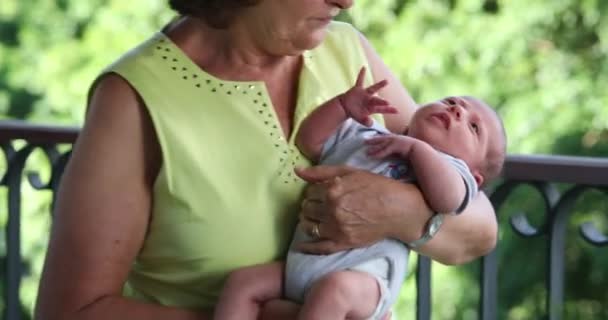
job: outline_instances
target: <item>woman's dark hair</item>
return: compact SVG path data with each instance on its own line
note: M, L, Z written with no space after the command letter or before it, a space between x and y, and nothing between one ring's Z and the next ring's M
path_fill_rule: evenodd
M196 17L204 20L206 23L215 28L226 28L238 12L242 8L258 4L262 0L169 0L170 7L182 15Z

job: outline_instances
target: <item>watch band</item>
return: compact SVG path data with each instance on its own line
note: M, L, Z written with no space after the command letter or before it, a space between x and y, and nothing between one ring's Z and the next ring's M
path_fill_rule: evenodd
M434 236L439 230L443 222L445 214L439 213L435 213L429 220L426 225L424 234L418 239L414 241L407 244L410 248L415 248L420 246L431 240Z

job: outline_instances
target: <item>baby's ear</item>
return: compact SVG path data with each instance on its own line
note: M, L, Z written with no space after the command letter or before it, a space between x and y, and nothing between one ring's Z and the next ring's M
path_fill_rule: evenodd
M479 188L483 185L484 179L483 175L480 174L479 171L475 171L474 173L473 171L473 176L475 180L476 181Z

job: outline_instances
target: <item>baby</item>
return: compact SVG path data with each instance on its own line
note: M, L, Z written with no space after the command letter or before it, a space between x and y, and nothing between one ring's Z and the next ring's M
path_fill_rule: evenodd
M362 87L366 70L361 68L354 87L321 105L304 120L296 139L297 146L309 159L322 164L343 164L367 170L409 183L417 183L431 208L438 213L460 213L475 196L479 187L499 174L505 157L506 138L501 120L496 113L481 100L471 97L450 97L424 105L415 112L406 131L402 134L393 134L369 116L378 113L397 113L396 109L375 94L387 84L385 80L366 88ZM297 319L382 319L387 313L397 297L406 273L408 250L405 244L393 239L385 239L367 247L348 250L328 255L311 255L296 250L299 243L317 240L319 236L318 226L309 234L298 225L285 265L274 263L241 269L232 273L227 282L217 307L215 320L257 319L262 303L283 297L302 305Z

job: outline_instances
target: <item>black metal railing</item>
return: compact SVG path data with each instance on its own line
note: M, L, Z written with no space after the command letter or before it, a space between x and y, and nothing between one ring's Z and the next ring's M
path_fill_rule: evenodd
M0 207L0 214L8 216L5 231L6 238L4 262L4 275L0 275L0 279L4 279L4 308L1 319L12 320L23 320L20 298L20 282L25 269L21 255L21 233L22 185L25 175L30 185L39 190L47 189L52 191L54 196L70 153L69 149L62 153L59 149L59 144L73 144L78 134L78 128L63 128L31 125L20 122L11 122L1 121L0 126L0 143L5 159L6 169L4 173L0 172L0 186L8 189L6 206ZM51 177L48 183L43 183L36 173L25 174L24 169L28 159L37 148L44 151L51 166ZM22 147L16 147L20 141Z
M516 188L522 185L529 185L536 189L542 198L546 209L544 223L538 228L533 227L524 214L516 214L509 219L512 227L521 237L546 236L547 246L546 311L546 319L559 320L563 319L565 265L564 258L566 239L566 229L574 202L585 192L593 189L608 194L608 159L554 156L532 156L512 155L507 158L502 182L490 192L490 198L497 212ZM0 274L0 279L4 279L4 308L1 319L12 320L23 320L19 298L20 283L24 269L21 253L21 186L24 181L39 190L51 190L53 197L70 154L69 148L60 148L64 144L71 145L76 139L79 129L38 126L17 122L0 122L0 143L6 162L5 173L0 172L0 186L7 188L7 205L0 207L0 215L9 214L5 228L6 240L6 254L3 258L4 274ZM480 319L491 320L498 318L498 269L497 250L480 259L481 271L479 277L480 294L479 313ZM417 320L431 320L431 262L428 258L420 257L417 270ZM37 174L24 172L26 162L35 150L43 150L51 167L51 176L47 183L43 183ZM608 245L608 237L604 235L590 223L583 223L580 227L580 235L589 243L598 247Z

